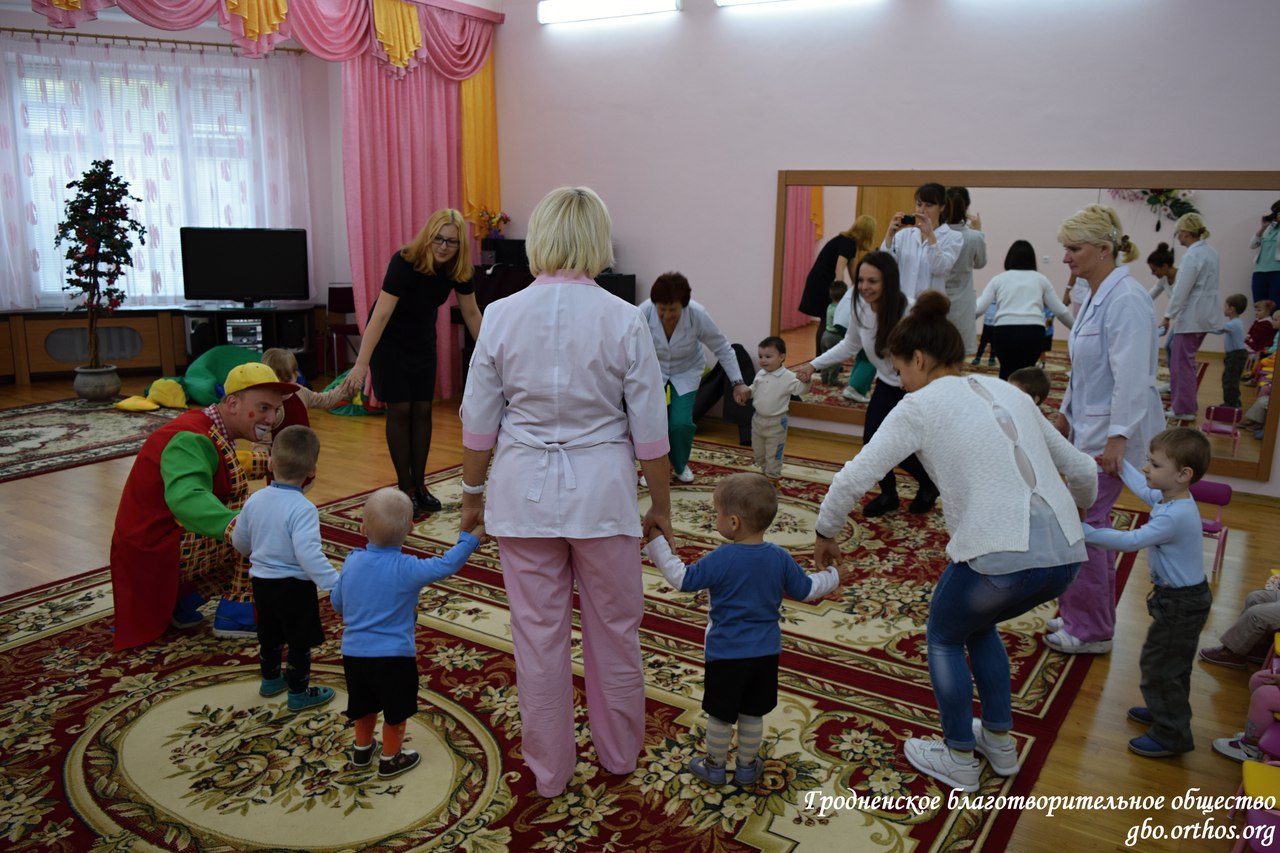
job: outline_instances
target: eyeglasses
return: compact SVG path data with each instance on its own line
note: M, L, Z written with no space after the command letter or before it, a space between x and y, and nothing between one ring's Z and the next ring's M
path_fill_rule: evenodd
M456 248L460 245L460 241L456 239L451 239L440 236L436 236L431 242L436 245L443 247Z

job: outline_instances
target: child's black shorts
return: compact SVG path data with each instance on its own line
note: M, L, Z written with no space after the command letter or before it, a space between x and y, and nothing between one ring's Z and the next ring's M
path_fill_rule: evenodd
M417 710L417 696L419 680L415 657L356 657L343 655L343 663L348 695L347 717L354 721L381 710L386 724L396 725L412 716Z
M708 714L726 723L735 723L739 715L764 716L776 707L779 654L774 654L761 657L707 661L705 665L705 678L702 708Z
M292 649L313 648L323 643L325 639L319 611L317 589L313 582L296 578L267 579L251 577L256 609L259 644L270 649L286 645Z

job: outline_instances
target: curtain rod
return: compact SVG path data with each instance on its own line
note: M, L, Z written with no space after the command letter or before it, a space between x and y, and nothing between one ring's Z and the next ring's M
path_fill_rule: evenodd
M72 41L83 39L114 41L130 43L137 43L175 46L185 48L196 48L205 47L235 51L239 46L233 43L217 43L157 38L151 37L70 32L61 30L28 29L9 27L0 27L0 33L28 35L34 37L57 37L63 41ZM307 54L305 50L297 48L277 47L270 52L277 52L297 54Z

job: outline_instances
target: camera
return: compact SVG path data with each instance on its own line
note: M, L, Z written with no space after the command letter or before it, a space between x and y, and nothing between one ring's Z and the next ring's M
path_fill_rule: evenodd
M901 224L905 226L914 226L916 223L916 216L912 214L904 214L901 218Z

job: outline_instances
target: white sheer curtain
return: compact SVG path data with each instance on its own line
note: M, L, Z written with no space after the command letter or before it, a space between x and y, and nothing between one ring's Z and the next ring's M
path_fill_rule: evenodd
M166 304L183 301L180 226L307 228L310 232L300 56L280 53L261 59L167 45L97 44L89 37L75 42L0 36L0 310L63 305L64 248L55 248L53 241L71 180L77 180L94 159L110 159L140 201L130 213L147 228L146 246L135 246L133 266L124 280L131 305Z

